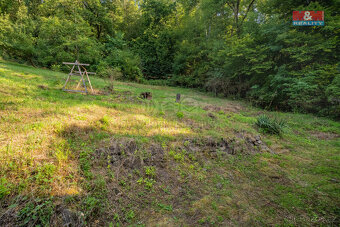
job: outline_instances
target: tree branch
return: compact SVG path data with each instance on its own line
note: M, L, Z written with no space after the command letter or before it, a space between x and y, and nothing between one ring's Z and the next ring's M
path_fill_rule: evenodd
M252 0L248 6L247 10L243 18L242 17L241 25L242 25L244 21L247 16L247 15L250 10L250 9L254 3L255 1L256 0Z
M226 2L229 7L234 11L234 9L233 5L232 5L228 2Z

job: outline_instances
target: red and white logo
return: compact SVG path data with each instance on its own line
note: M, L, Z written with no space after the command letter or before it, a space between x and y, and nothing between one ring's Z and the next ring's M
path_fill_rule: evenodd
M324 24L324 11L293 11L293 25L298 26L323 26Z

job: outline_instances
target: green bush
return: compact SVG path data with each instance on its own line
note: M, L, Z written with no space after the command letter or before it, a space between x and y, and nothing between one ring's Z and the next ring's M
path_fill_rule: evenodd
M142 77L140 57L128 49L127 43L124 39L124 35L119 33L114 37L107 36L107 41L105 44L105 56L98 66L97 72L100 76L105 77L109 77L113 75L116 77L119 73L119 79L134 81L140 81Z
M262 115L257 118L257 120L256 125L264 132L266 133L279 135L282 134L286 125L285 121L282 120L272 119L266 115Z

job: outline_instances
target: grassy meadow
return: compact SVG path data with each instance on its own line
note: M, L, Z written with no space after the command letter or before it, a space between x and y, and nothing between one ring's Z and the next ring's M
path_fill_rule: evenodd
M70 222L72 226L292 226L338 226L340 222L340 123L332 120L311 115L265 111L241 102L215 97L195 90L120 82L113 82L114 90L107 89L111 81L91 76L95 94L68 93L61 90L66 78L66 74L0 60L0 226L63 226ZM257 117L264 115L284 121L286 125L281 135L268 134L256 126ZM144 100L139 97L141 92L152 92L153 100ZM182 95L181 103L175 102L177 92Z

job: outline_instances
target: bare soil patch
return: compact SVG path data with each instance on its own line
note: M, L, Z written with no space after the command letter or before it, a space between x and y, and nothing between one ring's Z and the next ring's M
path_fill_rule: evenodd
M231 155L240 154L248 154L246 155L254 154L262 152L272 152L272 150L262 141L260 136L254 136L246 135L239 133L236 137L232 138L225 138L217 139L209 137L198 140L188 140L185 147L192 152L208 152L211 156L216 157L219 155L227 154Z
M330 140L335 139L340 137L340 135L335 133L327 132L312 132L311 135L316 138L322 140Z
M238 105L219 106L212 105L208 105L203 108L203 109L207 111L215 112L219 113L217 112L231 113L229 112L236 113L241 113L239 112L243 110L243 107L242 107Z

